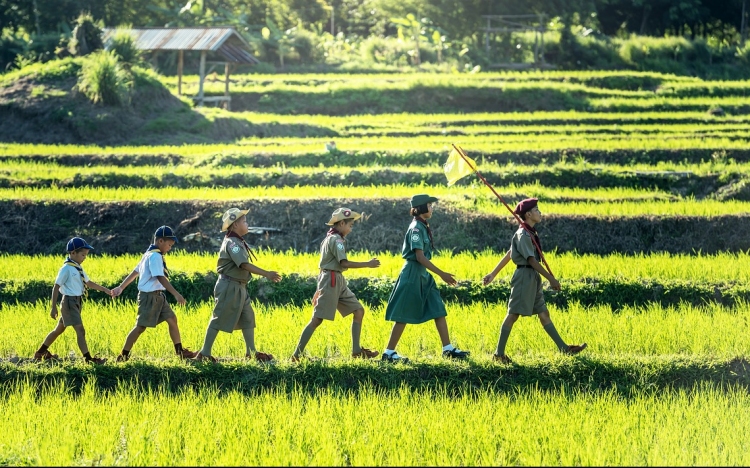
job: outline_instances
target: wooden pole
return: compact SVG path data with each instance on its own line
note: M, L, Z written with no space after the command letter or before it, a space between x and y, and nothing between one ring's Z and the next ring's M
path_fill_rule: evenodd
M225 90L224 94L227 99L225 102L226 102L226 110L231 110L230 107L230 97L229 93L230 79L230 66L229 62L225 62Z
M201 107L203 106L204 90L205 68L206 64L206 51L201 51L200 61L199 76L199 83L198 102L198 106Z
M183 73L184 55L184 51L180 50L178 54L178 95L182 97L182 77Z

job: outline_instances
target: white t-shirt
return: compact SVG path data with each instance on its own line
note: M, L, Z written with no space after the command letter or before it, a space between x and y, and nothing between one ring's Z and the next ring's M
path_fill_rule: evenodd
M144 292L149 292L165 290L165 288L156 277L161 276L165 276L163 257L159 251L150 251L144 254L136 269L139 273L138 290Z
M83 279L81 278L81 274L73 265L65 264L59 270L55 283L60 286L60 291L63 295L70 296L83 296L85 291L84 281L88 282L90 280L86 273L82 270Z

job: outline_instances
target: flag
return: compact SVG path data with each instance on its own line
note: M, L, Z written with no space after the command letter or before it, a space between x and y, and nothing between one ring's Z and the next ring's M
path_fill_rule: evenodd
M474 160L473 160L467 156L462 156L455 147L453 148L449 155L447 160L443 167L447 180L447 185L450 186L454 184L460 179L477 171L477 166Z

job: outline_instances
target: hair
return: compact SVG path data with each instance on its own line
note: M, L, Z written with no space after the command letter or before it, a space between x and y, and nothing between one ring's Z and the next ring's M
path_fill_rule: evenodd
M69 252L69 254L75 254L83 250L89 250L84 247L80 247L75 249L74 250Z
M410 213L411 216L418 216L422 214L428 213L429 209L428 208L428 204L423 204L416 207L411 208Z
M333 226L334 227L339 225L342 223L354 222L356 220L353 218L348 218L341 220L334 223Z
M154 237L154 244L155 244L160 240L175 240L170 237Z

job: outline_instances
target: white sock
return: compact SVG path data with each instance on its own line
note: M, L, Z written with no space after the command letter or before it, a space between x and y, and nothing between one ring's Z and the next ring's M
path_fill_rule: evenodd
M389 349L385 349L384 352L384 354L391 355L396 353L396 351L394 350Z
M442 347L443 351L450 351L458 348L456 348L451 344L449 344Z

